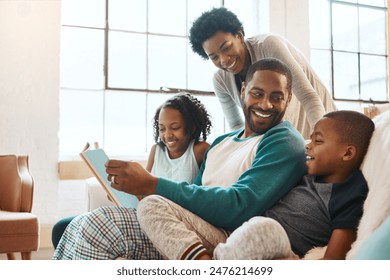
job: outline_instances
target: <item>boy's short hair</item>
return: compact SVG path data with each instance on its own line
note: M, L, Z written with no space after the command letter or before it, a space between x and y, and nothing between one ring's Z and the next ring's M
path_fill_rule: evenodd
M357 150L357 163L359 167L361 164L368 149L369 143L375 128L373 121L365 115L356 111L346 110L342 110L338 111L330 112L324 115L325 118L333 119L334 121L333 126L341 141L345 143L351 144L355 146Z
M236 35L239 33L245 35L243 26L235 14L223 7L218 8L214 8L209 11L204 12L201 16L194 21L191 28L190 27L189 36L190 44L193 51L205 59L208 59L208 55L204 51L202 44L216 33L220 31L223 32L227 32Z
M292 87L292 75L291 71L287 65L283 62L275 58L266 58L264 59L258 60L258 61L250 65L246 76L245 83L247 84L252 80L253 76L256 71L264 70L268 70L276 72L281 74L285 76L287 80L287 88L289 93L291 93Z

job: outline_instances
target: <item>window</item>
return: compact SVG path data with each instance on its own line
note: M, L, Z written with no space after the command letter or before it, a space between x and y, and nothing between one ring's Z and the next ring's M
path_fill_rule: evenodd
M152 118L157 107L174 94L170 92L162 94L161 88L188 89L209 93L213 91L212 77L216 67L209 61L203 60L191 50L188 41L188 31L193 20L206 10L223 5L235 12L243 21L247 36L259 33L259 14L261 10L258 3L268 2L264 0L244 0L239 2L231 0L87 0L62 0L62 20L60 76L60 154L61 158L78 155L86 142L97 142L111 155L119 156L138 155L145 155L153 144L152 129ZM201 94L197 96L206 106L212 117L213 126L211 139L225 131L225 122L220 104L214 96Z
M351 0L347 1L317 0L309 1L310 9L310 29L311 63L336 100L348 100L368 102L384 102L388 101L387 91L387 0Z

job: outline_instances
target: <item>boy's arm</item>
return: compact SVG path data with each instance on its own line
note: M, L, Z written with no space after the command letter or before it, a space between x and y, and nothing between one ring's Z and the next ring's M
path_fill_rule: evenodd
M324 255L323 259L330 260L340 260L345 259L347 253L351 248L352 243L355 241L356 237L356 230L352 229L335 229L332 233L331 237L328 243L327 249Z
M334 229L329 241L324 256L320 259L325 260L344 260L348 251L350 250L352 244L356 238L356 230L350 229ZM297 257L289 257L287 258L279 258L276 260L304 260Z

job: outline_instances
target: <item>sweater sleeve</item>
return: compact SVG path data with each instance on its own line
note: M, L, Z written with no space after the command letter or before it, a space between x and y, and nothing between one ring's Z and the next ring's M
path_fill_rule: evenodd
M307 71L311 71L308 63L306 59L300 51L287 41L280 37L275 35L268 35L263 42L263 48L264 56L276 58L282 61L288 65L292 73L292 81L293 79L292 88L294 94L303 106L309 123L312 129L316 122L323 117L325 113L325 109L320 97L311 84L307 76Z
M284 125L279 125L266 133L260 142L252 166L240 176L228 189L217 186L206 186L191 184L184 182L175 182L165 178L160 178L157 185L156 194L161 195L177 203L215 226L233 230L252 217L263 213L294 187L306 171L304 151L304 139L296 132ZM207 158L205 164L202 165L201 172L207 167ZM200 183L199 177L195 182Z
M242 110L233 98L232 95L234 94L232 90L227 85L227 77L222 75L220 71L217 71L214 76L213 81L215 93L221 105L223 112L228 124L230 130L235 130L243 127L244 123L243 118L241 114Z

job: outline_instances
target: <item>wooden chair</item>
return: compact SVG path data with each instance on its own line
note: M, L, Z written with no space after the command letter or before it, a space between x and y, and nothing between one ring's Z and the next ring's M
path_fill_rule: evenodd
M0 157L0 253L6 253L9 260L16 259L15 254L20 252L23 260L31 259L31 255L32 251L37 251L39 246L39 222L38 217L31 213L33 198L34 181L29 171L28 156L4 155Z

